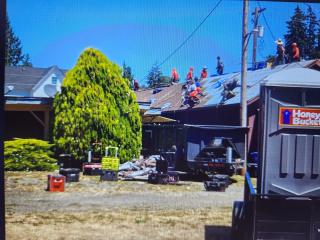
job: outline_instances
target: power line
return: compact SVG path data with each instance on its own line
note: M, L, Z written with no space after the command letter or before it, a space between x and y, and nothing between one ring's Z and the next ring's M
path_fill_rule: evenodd
M264 12L262 12L262 15L268 29L274 41L276 40L276 39L271 29L265 16ZM262 8L260 3L258 0L257 3L258 4L260 8Z
M159 68L161 66L167 61L177 52L188 42L198 30L209 17L215 10L220 4L223 1L221 0L220 0L208 14L198 25L184 41L173 51L159 64L158 63Z
M216 9L220 4L223 1L221 0L212 8L212 9L207 15L197 26L181 44L173 51L159 64L153 64L159 67L163 65L166 62L177 52L189 41L198 30L204 23L209 17ZM146 76L140 81L143 81L147 79L147 76Z

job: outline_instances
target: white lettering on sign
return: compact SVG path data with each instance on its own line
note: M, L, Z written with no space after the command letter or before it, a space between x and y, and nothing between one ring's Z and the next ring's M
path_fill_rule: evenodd
M280 106L279 117L279 123L280 125L293 126L305 126L316 127L320 127L320 109L301 108L281 107Z

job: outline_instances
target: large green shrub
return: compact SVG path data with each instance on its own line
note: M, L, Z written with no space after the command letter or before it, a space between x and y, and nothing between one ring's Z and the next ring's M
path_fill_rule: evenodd
M85 157L91 143L96 141L101 142L105 146L111 145L119 147L119 156L122 162L139 155L141 148L141 118L139 112L139 107L134 92L129 88L128 81L122 77L122 73L120 67L110 61L100 51L90 48L84 51L79 58L74 68L68 71L62 85L61 93L56 95L54 101L54 110L55 116L53 136L54 142L57 147L59 152L72 153L77 160Z
M5 147L4 152L5 166L5 170L12 171L49 171L57 169L57 163L56 159L52 158L53 154L52 145L45 141L34 139L13 139L15 140L5 141L4 145Z

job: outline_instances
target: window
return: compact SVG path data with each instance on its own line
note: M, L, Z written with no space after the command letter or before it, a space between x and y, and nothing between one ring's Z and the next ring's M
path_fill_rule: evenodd
M271 95L272 98L281 102L285 104L302 105L302 91L300 88L290 87L277 87L273 88Z
M319 93L320 95L320 90L319 88L316 88L312 89L306 89L306 95L305 93L306 101L306 105L317 106L319 106L320 104L320 100Z
M51 83L55 85L57 84L57 81L58 79L56 75L53 75L51 78Z

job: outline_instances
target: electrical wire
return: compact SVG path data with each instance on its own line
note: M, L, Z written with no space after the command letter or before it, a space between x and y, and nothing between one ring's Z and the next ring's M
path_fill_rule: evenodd
M216 9L220 4L223 1L221 0L220 0L207 15L197 26L181 44L173 51L159 64L158 65L159 67L163 65L166 62L177 52L188 42L199 29L210 16Z
M276 40L276 39L270 27L266 17L265 16L264 12L262 12L262 15L268 29L274 41ZM257 1L257 5L258 4L261 9L262 7L259 1Z
M177 48L173 51L159 64L155 63L154 65L159 67L163 65L166 62L176 53L188 42L199 29L210 16L213 13L223 0L219 0L219 1L211 10L206 16L197 26L189 35ZM140 81L142 82L147 79L148 75L141 80Z

